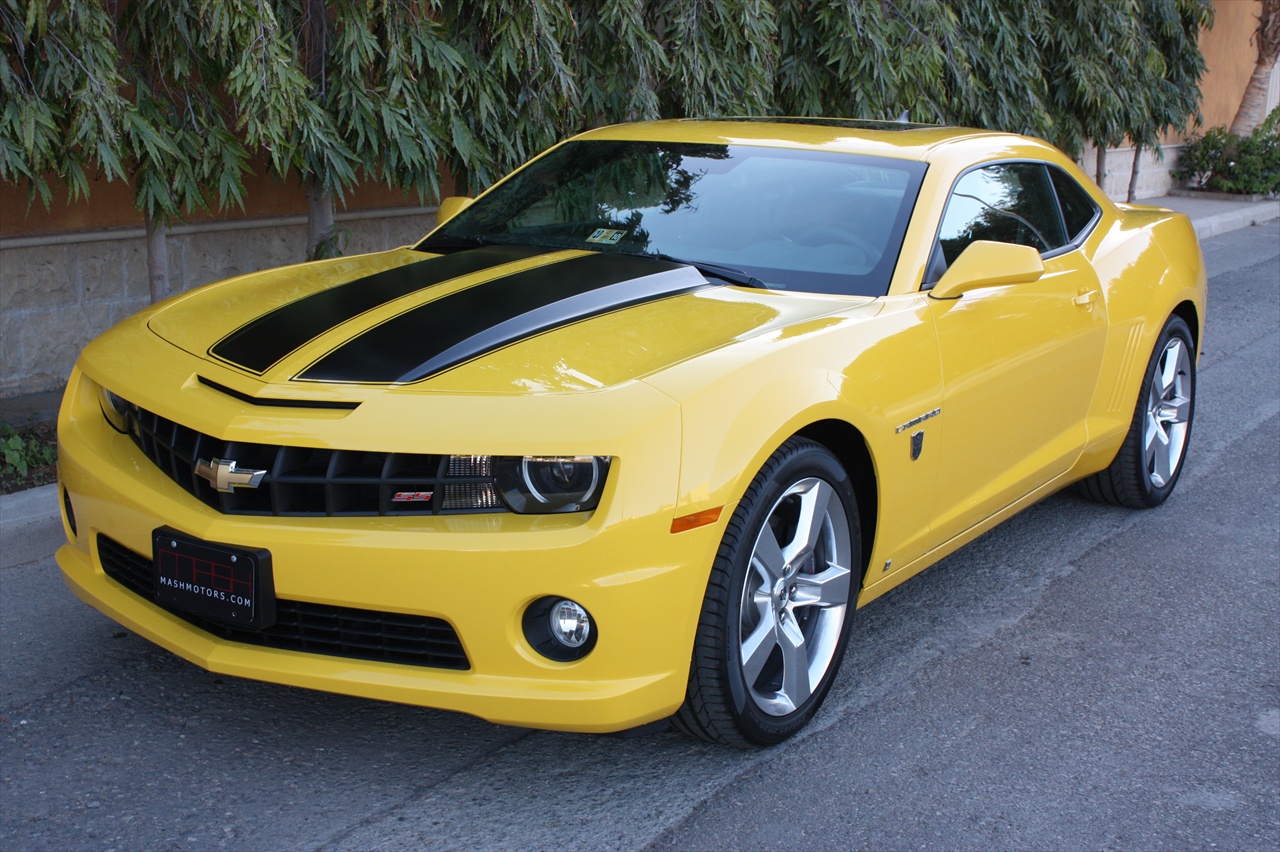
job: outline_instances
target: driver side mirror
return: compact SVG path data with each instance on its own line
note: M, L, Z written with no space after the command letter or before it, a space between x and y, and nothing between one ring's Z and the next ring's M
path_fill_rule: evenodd
M452 196L441 199L436 217L437 221L437 226L441 225L461 212L475 200L469 197Z
M1032 247L1007 243L979 240L968 245L950 266L938 282L928 293L932 298L941 300L957 298L969 290L1035 281L1044 274L1044 266L1038 251Z

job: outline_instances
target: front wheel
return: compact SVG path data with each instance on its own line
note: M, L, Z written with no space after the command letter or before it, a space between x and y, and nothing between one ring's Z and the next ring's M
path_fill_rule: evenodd
M1093 500L1137 508L1154 507L1164 502L1172 491L1180 475L1188 445L1194 412L1195 382L1194 348L1187 323L1175 314L1168 320L1158 340L1148 365L1130 429L1116 457L1108 468L1082 481L1079 489Z
M847 473L829 451L812 441L792 438L775 453L756 476L730 521L712 569L696 636L686 700L674 719L676 726L693 736L741 747L770 745L783 741L803 728L824 700L839 667L847 640L861 550L855 498Z

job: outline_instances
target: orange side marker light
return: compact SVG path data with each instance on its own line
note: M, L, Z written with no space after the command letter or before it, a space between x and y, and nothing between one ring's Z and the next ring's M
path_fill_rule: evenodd
M718 507L706 510L676 518L671 522L671 533L675 534L715 523L720 517L723 507Z

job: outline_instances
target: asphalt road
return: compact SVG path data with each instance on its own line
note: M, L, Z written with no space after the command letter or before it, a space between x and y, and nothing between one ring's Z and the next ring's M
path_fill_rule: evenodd
M697 743L670 732L630 739L523 731L456 715L209 675L136 637L72 598L50 557L0 572L0 849L69 849L673 848L986 848L1280 849L1280 224L1274 222L1206 240L1212 295L1190 456L1177 492L1162 508L1142 513L1097 506L1067 493L1048 499L857 613L841 679L808 732L771 751L745 753Z

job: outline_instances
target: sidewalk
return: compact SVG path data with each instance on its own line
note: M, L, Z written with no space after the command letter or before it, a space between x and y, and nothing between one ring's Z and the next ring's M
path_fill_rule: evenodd
M58 485L52 484L8 495L0 495L0 570L50 556L53 548L63 542L63 532L58 503Z
M0 497L0 568L7 568L49 555L49 543L60 541L62 534L56 484ZM1175 196L1142 199L1139 204L1169 208L1188 215L1192 220L1197 236L1202 239L1280 218L1280 200L1243 201ZM0 401L0 421L16 425L55 420L62 391L52 391Z
M1179 195L1139 200L1139 204L1164 207L1183 213L1191 219L1199 240L1280 218L1280 199L1257 201L1244 201L1189 197Z

